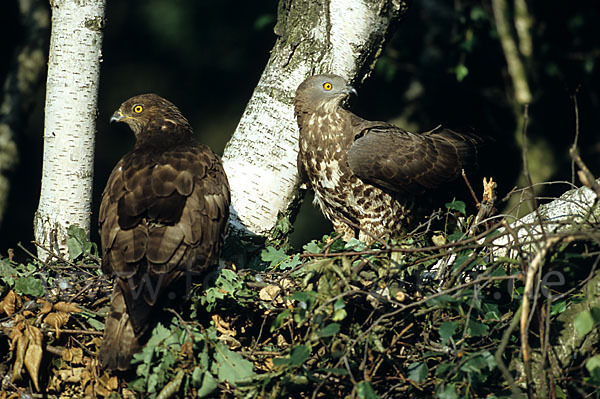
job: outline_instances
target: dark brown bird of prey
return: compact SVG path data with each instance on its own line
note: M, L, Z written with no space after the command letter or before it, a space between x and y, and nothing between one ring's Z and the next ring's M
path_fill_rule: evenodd
M409 197L458 177L463 167L475 161L477 147L481 140L475 136L457 133L450 130L438 128L426 133L416 134L385 122L365 120L341 107L341 102L356 91L342 77L328 74L309 77L297 89L295 99L295 113L300 131L298 163L300 176L313 188L315 201L324 214L333 224L335 231L341 234L345 240L355 237L368 243L373 242L373 237L390 237L398 234L409 219Z
M110 121L125 122L135 134L136 142L134 149L122 158L111 173L103 193L99 213L99 221L102 250L102 271L115 277L110 312L105 322L104 339L98 355L103 368L123 370L128 369L133 354L139 350L144 334L152 328L151 313L159 309L162 301L174 295L167 290L187 272L201 272L218 260L229 212L230 192L227 178L220 159L210 148L195 141L191 126L175 105L154 94L146 94L129 98L112 116Z

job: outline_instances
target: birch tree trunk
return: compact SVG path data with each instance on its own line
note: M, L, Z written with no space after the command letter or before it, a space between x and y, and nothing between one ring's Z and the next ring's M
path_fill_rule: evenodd
M293 111L293 100L297 86L308 76L321 73L336 73L352 81L360 80L373 69L375 61L380 54L385 39L391 31L390 25L406 12L407 6L405 0L326 0L319 2L311 0L280 0L278 12L278 21L274 30L278 37L266 67L235 131L224 152L223 160L232 190L232 209L230 223L234 234L266 236L273 229L279 216L291 216L295 210L299 198L297 164L298 130Z
M47 259L50 254L44 248L56 253L66 254L67 227L75 223L89 232L93 170L93 158L98 86L101 55L102 31L104 24L105 0L51 0L52 14L45 111L43 165L40 201L34 220L34 232L40 259Z

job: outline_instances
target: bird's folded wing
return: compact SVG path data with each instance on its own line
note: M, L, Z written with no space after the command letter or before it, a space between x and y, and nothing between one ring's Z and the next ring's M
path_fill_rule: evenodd
M461 169L475 162L477 147L482 140L473 135L457 133L447 129L438 128L426 133L415 134L384 122L366 122L355 129L355 140L348 153L348 163L353 172L364 181L392 192L411 192L418 193L438 186L459 176Z

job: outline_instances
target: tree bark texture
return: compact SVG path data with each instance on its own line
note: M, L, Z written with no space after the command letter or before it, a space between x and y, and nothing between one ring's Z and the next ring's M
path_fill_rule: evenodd
M28 119L33 104L32 97L41 82L46 63L47 40L50 21L47 2L43 0L19 0L20 21L24 31L12 60L10 69L4 81L0 110L0 226L2 222L7 203L10 187L10 177L11 173L18 163L19 156L15 138L20 130L22 131Z
M233 136L224 150L223 160L232 190L232 205L230 222L233 231L237 234L267 236L280 216L292 216L297 206L299 197L297 164L298 130L293 111L293 100L297 86L308 76L321 73L336 73L352 81L360 81L372 70L392 25L408 8L404 0L328 0L320 2L309 0L280 0L277 24L274 29L278 37L262 75Z
M94 141L102 39L102 29L104 25L105 0L51 0L52 16L51 33L46 94L42 182L39 206L34 218L34 232L40 258L45 259L50 255L42 247L61 254L66 253L67 227L72 224L76 224L88 231L91 211Z
M540 205L537 210L515 220L510 224L512 233L493 240L492 244L497 248L494 252L494 257L504 257L519 258L515 246L519 246L523 252L531 255L537 252L542 242L549 236L561 233L583 231L597 228L600 223L600 204L597 194L591 189L585 186L567 191L558 198L546 204ZM600 178L596 181L600 184Z

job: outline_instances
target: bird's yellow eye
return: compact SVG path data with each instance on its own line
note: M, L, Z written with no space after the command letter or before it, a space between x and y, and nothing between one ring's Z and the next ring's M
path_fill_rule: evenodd
M143 106L138 104L133 107L133 112L138 114L142 112L143 110Z
M323 84L323 88L327 91L333 90L332 89L333 87L331 83L329 82L327 82Z

